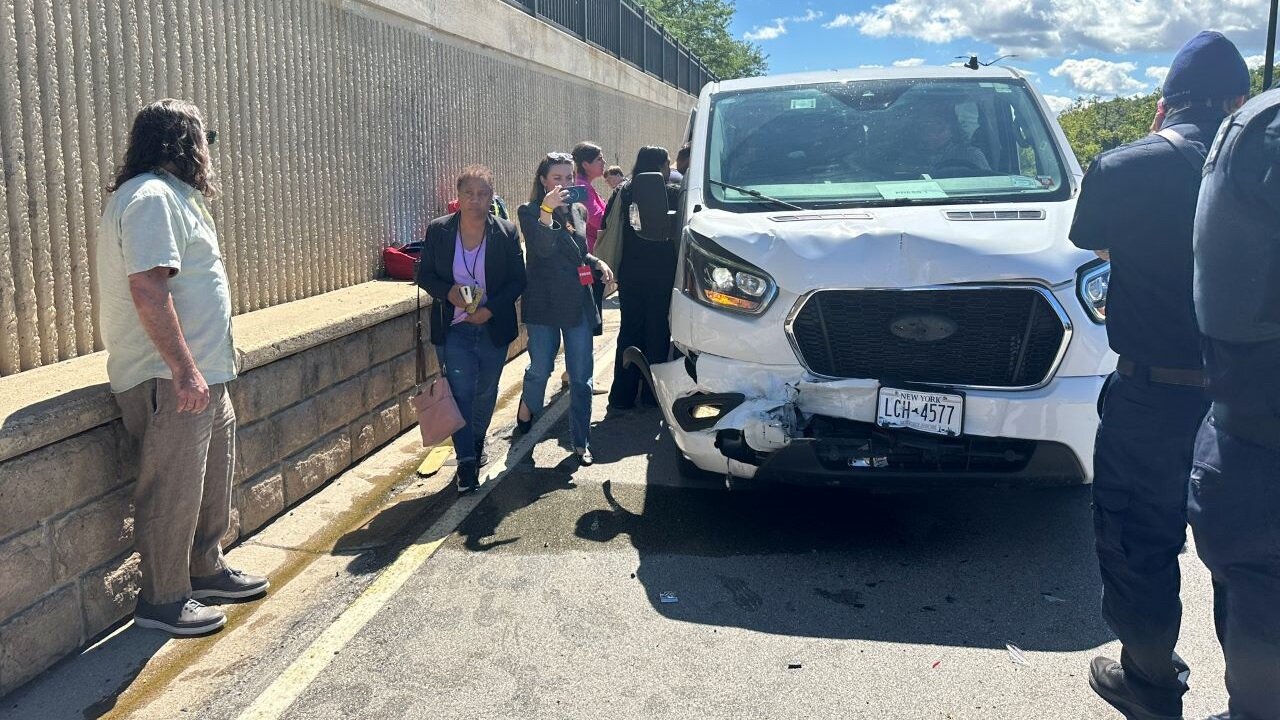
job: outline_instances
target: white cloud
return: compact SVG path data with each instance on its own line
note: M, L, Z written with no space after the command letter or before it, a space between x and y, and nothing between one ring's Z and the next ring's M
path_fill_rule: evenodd
M1065 78L1075 89L1085 94L1112 96L1133 94L1147 89L1147 84L1133 77L1132 73L1138 68L1133 62L1115 62L1094 58L1089 58L1084 60L1068 59L1048 73L1054 77Z
M824 13L810 8L802 15L785 18L774 18L772 25L756 26L744 34L743 38L748 41L759 42L777 39L788 32L787 24L792 22L799 23L805 23L812 22L823 17Z
M1265 40L1268 0L1182 0L1172 3L1159 3L1142 0L888 0L883 4L853 15L842 14L823 26L830 28L851 27L871 37L906 36L933 43L950 43L960 39L973 39L996 46L999 54L1015 53L1027 57L1057 56L1083 51L1114 53L1141 52L1173 52L1200 29L1218 28L1241 47L1260 47Z
M1265 54L1258 54L1245 57L1246 64L1250 69L1264 67L1266 57Z
M825 29L832 29L857 26L857 22L853 16L846 14L838 14L832 21L822 24Z
M885 67L882 65L874 64L864 64L858 66L858 69L881 69Z
M744 39L748 41L766 41L775 39L787 33L786 22L783 18L776 18L772 26L757 26L743 35Z
M919 67L925 65L926 61L922 58L906 58L908 59L898 60L892 63L893 67L904 68Z
M1152 66L1145 69L1145 76L1156 83L1158 85L1162 85L1167 75L1170 68L1167 66Z
M1059 115L1070 107L1075 101L1071 98L1062 96L1050 95L1046 95L1044 98L1050 109L1055 115Z

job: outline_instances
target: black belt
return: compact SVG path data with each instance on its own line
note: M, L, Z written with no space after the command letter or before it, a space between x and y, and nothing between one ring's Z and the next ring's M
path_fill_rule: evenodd
M1117 372L1123 376L1143 379L1155 383L1181 386L1198 387L1206 387L1207 383L1203 371L1196 369L1166 368L1138 364L1124 358L1120 358L1117 363Z

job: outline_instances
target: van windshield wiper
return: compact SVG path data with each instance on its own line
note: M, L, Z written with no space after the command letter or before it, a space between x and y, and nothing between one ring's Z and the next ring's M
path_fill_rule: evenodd
M715 179L709 179L710 183L727 189L731 189L754 198L760 199L791 210L805 210L801 207L763 194L757 191L723 182Z

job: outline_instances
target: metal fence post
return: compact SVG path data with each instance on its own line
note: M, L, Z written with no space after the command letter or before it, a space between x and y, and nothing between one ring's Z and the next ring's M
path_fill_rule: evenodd
M640 41L641 48L640 61L640 67L643 72L647 72L647 27L648 23L647 8L641 4L640 28L641 26Z
M581 6L581 12L580 14L582 26L581 34L584 41L590 40L588 30L589 26L588 21L588 4L589 0L578 0Z
M615 56L623 60L622 46L623 42L624 12L624 0L615 0L617 8L617 31L615 49Z

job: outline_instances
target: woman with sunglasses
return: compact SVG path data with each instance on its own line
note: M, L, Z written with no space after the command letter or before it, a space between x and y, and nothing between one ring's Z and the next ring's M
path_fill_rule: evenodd
M544 405L546 387L562 338L570 383L570 411L573 449L582 464L589 465L593 462L589 444L593 366L593 331L601 318L592 296L593 271L599 272L605 283L613 281L612 269L588 251L586 234L587 212L581 204L569 204L570 193L564 189L574 183L574 158L566 153L550 153L537 166L529 201L516 210L528 252L528 284L522 301L522 314L527 327L530 364L525 374L522 397L517 418L518 430L526 433Z
M585 233L588 251L593 252L600 226L605 214L606 204L597 191L593 183L597 179L603 177L606 163L602 149L594 143L584 141L577 144L571 152L575 169L575 184L587 188L587 198L583 205L587 213ZM592 292L597 311L602 313L602 308L605 286L598 273L595 273ZM603 335L603 325L598 322L594 328L594 335L599 336Z

